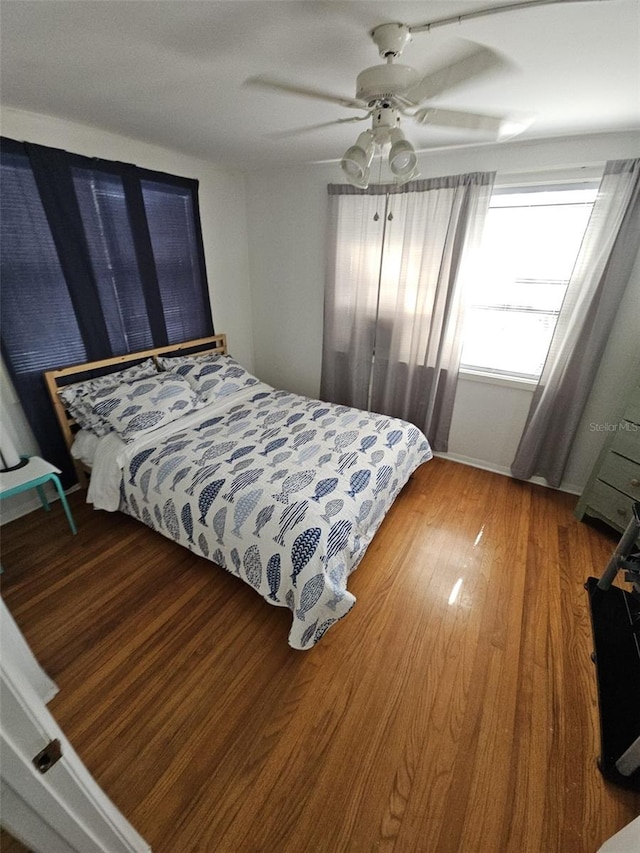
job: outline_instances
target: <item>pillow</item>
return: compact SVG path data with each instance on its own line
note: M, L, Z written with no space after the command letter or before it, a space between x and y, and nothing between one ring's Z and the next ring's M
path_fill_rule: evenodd
M258 379L247 371L229 355L213 354L199 357L195 355L170 358L159 358L158 361L162 369L185 377L192 387L206 403L225 397L235 392L259 383Z
M165 373L131 383L124 383L113 389L96 401L91 412L107 421L110 429L115 431L124 441L129 442L142 435L174 421L183 415L203 407L203 403L184 377L173 373Z
M68 385L58 391L58 395L71 415L78 423L82 429L89 430L100 436L106 435L112 429L109 425L100 415L93 414L92 410L96 400L96 395L103 395L123 383L159 375L153 358L149 358L139 364L99 377Z

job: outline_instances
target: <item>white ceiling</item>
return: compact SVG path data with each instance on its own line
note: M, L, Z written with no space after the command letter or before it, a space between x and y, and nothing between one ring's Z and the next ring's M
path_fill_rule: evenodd
M397 21L412 25L502 3L506 0L428 0L424 2L281 0L200 0L1 0L1 93L3 105L77 121L235 167L250 168L266 165L337 159L366 124L336 126L280 141L266 134L353 115L353 111L333 104L241 86L247 76L265 74L349 97L355 95L355 77L362 68L381 62L367 31L379 23ZM463 85L431 102L444 107L490 113L533 112L537 118L521 139L632 129L640 125L640 6L637 0L598 0L545 6L473 19L414 35L401 60L424 72L440 64L459 36L497 49L513 66L509 71ZM471 132L438 131L404 123L405 132L417 149L471 143L481 138Z

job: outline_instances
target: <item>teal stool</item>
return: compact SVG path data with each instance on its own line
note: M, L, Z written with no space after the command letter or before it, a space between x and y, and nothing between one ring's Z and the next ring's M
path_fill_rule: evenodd
M8 471L0 471L0 499L4 499L25 491L35 488L37 491L44 509L49 512L50 507L43 487L45 483L50 482L54 485L62 503L71 530L74 535L78 532L64 492L57 474L61 473L59 469L37 456L28 457L26 464Z

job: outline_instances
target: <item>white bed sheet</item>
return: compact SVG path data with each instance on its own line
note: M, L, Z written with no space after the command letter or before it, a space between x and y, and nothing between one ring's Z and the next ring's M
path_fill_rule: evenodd
M72 457L91 467L93 466L97 447L101 437L90 431L81 429L75 435L71 450Z

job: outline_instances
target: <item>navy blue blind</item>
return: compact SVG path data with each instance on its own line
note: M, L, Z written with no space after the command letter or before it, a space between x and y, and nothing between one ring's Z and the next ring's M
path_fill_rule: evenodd
M69 463L63 438L51 411L51 407L41 373L54 366L51 354L55 352L59 365L80 363L88 358L54 242L26 154L2 153L0 205L0 266L2 351L26 415L44 455L69 475Z
M126 204L122 178L117 175L100 173L94 170L73 169L74 185L80 208L99 294L100 306L106 321L111 348L115 355L153 347L155 343L152 333Z
M197 195L183 187L166 185L156 181L142 180L141 186L149 232L169 343L175 343L203 336L197 319L205 313L210 313L207 288L203 286L205 277L197 199ZM184 312L184 301L188 302L192 310Z
M213 334L198 207L197 181L123 164L71 155L63 151L1 139L0 144L0 217L2 308L0 323L3 354L44 457L64 470L66 484L73 480L72 469L41 375L44 370Z

